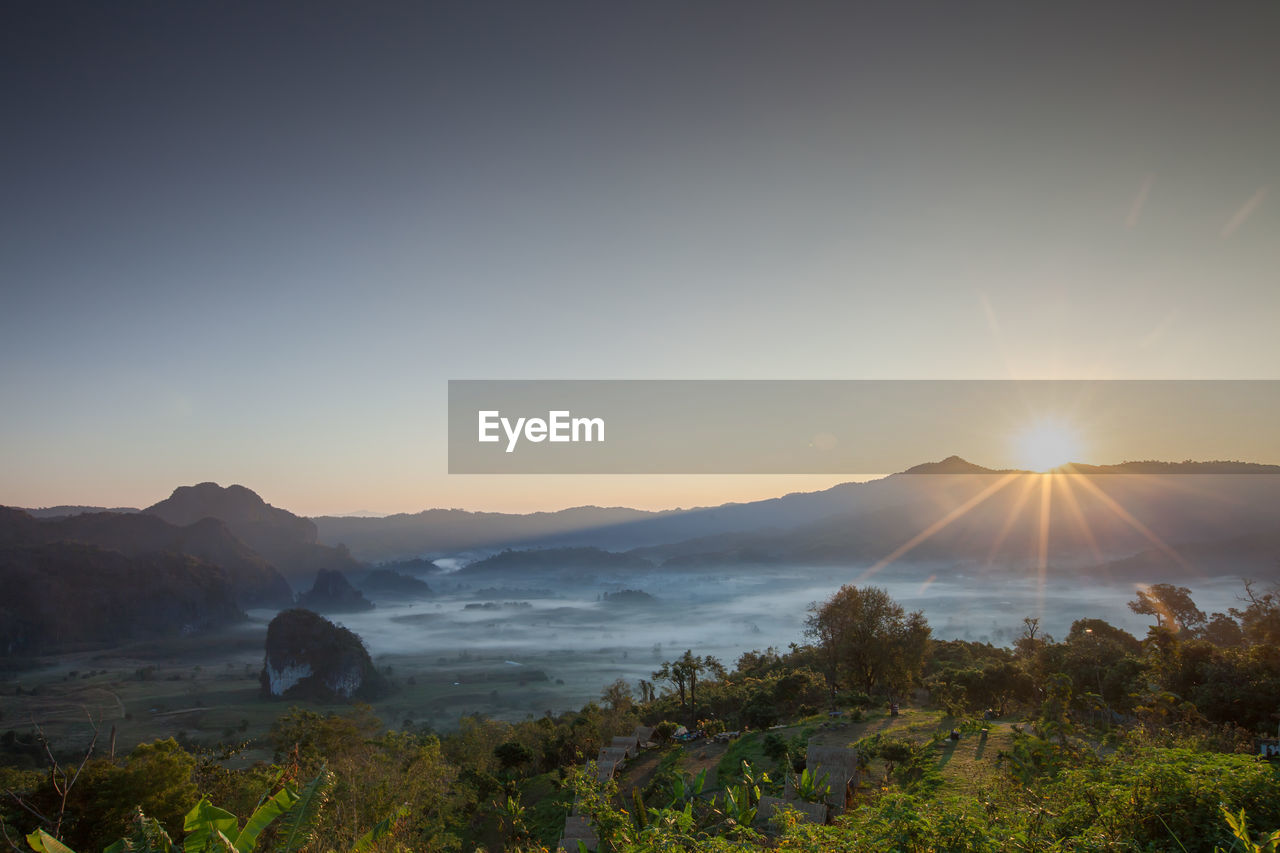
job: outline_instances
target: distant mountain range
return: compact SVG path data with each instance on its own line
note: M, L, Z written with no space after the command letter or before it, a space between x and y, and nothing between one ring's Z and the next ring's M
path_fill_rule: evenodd
M64 543L75 543L116 552L134 559L150 554L164 553L183 555L218 568L224 573L238 604L244 607L283 606L292 602L292 592L288 583L276 568L237 538L222 520L206 516L187 525L176 525L146 513L127 514L99 512L37 520L21 510L0 509L0 544L25 547Z
M1280 466L1233 462L1129 462L1112 466L1069 465L1049 477L1029 472L987 469L955 456L877 480L755 502L662 512L592 507L523 515L438 510L376 518L316 518L320 542L344 542L358 559L381 560L412 555L443 557L466 551L480 558L502 550L584 548L623 551L665 568L785 563L868 565L892 556L903 561L959 561L1023 567L1039 562L1042 542L1046 561L1093 571L1132 571L1137 557L1182 575L1200 571L1208 554L1217 553L1217 561L1203 570L1220 572L1244 557L1260 577L1274 572L1274 558L1259 565L1257 556L1270 550L1280 558ZM481 564L486 571L520 561L509 556Z
M60 536L68 531L50 529L50 524L17 510L0 508L0 583L5 591L0 608L0 656L19 656L143 637L195 632L228 624L244 617L237 601L238 587L225 568L180 550L185 544L202 551L219 538L218 522L211 520L194 530L174 531L164 544L174 547L129 552ZM78 517L88 520L100 535L106 513ZM144 537L156 535L157 530L144 531Z
M0 606L0 654L32 654L84 644L112 643L137 636L199 631L243 618L242 608L291 606L294 596L290 580L303 589L322 572L342 572L363 567L346 550L318 544L313 522L269 505L248 488L205 483L177 488L169 498L144 510L100 511L90 507L61 507L29 512L0 506L0 580L7 592L7 603ZM91 604L102 612L85 610Z
M321 571L362 576L372 563L402 560L394 568L431 573L438 568L422 558L470 562L463 575L479 577L557 571L571 576L598 569L617 572L788 564L866 566L914 562L1023 569L1040 564L1086 576L1144 580L1243 574L1263 580L1277 579L1280 537L1280 466L1232 462L1132 462L1111 466L1069 465L1049 475L987 469L954 456L881 479L755 502L656 512L622 508L585 507L520 515L437 509L380 518L334 517L304 518L268 504L249 488L208 483L176 488L170 497L142 510L109 511L73 506L24 511L0 508L0 581L44 618L54 618L35 605L43 582L54 600L84 588L86 600L118 606L110 585L158 571L166 580L141 596L175 630L194 630L232 618L238 607L289 606L295 589L308 589ZM0 609L0 640L11 649L35 649L30 619L12 605ZM68 625L60 630L67 642L91 642L92 629Z

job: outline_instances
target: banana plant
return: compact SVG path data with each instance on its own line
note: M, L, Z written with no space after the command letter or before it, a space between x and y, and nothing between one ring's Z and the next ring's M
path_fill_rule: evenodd
M750 788L746 785L730 785L725 789L723 812L727 822L735 825L750 826L755 820L758 808L758 799L753 803L751 797Z
M323 771L299 790L288 784L260 803L242 827L236 815L213 805L204 797L185 815L183 843L176 844L158 822L138 811L134 817L132 833L108 846L102 853L255 853L260 835L270 826L281 820L276 849L285 853L294 853L313 839L315 823L332 783L332 774ZM350 853L367 853L377 841L394 831L397 822L407 814L408 806L402 807L357 840ZM71 848L42 829L27 835L28 845L37 853L76 853Z
M830 773L824 773L821 777L817 777L806 767L796 778L795 785L795 791L798 798L807 802L823 802L831 792Z
M1248 828L1245 810L1241 808L1238 814L1234 814L1224 806L1219 807L1236 840L1229 850L1235 851L1238 846L1248 853L1276 853L1280 848L1280 830L1276 830L1262 837L1260 841L1255 841ZM1215 847L1215 853L1225 853L1221 847Z
M672 799L670 807L678 807L699 797L705 786L707 771L705 767L696 777L689 778L688 774L681 773L672 781Z

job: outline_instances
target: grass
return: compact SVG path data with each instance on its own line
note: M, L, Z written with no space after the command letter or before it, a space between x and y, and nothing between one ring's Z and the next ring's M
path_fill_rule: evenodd
M920 744L936 739L934 768L941 776L943 789L955 792L971 792L993 781L999 774L997 760L1000 754L1012 749L1013 735L1009 721L991 721L984 724L989 730L986 738L977 732L962 734L958 741L951 741L948 736L952 728L961 728L961 720L937 709L905 708L899 717L879 715L860 723L836 723L815 733L812 740L815 744L834 746L848 746L865 737L881 734L886 737L901 738ZM869 769L872 779L882 778L885 769L882 762L873 761Z
M561 836L573 791L566 787L558 785L550 773L536 776L522 782L519 788L523 805L527 809L525 823L533 837L552 848Z
M757 772L762 770L768 772L773 782L779 785L783 783L784 775L791 772L790 768L781 767L778 762L768 756L765 750L765 743L769 736L775 735L789 742L798 741L801 750L820 729L824 716L820 715L801 720L797 724L767 731L749 732L732 741L717 767L717 779L735 779L739 777L743 760L748 761Z
M171 737L207 747L262 739L278 716L295 703L321 713L345 713L350 705L262 699L257 676L262 666L263 632L236 630L198 638L172 638L172 642L139 642L107 650L72 652L29 661L29 668L0 670L0 733L7 729L23 735L38 725L62 756L82 755L97 728L99 753L105 750L114 729L117 754L127 752L138 744ZM375 662L381 667L392 666L393 692L372 704L387 727L428 726L445 732L455 727L460 713L480 713L497 719L518 720L581 705L574 686L557 683L543 664L520 669L504 663L501 654L481 659L473 656L379 655ZM574 673L578 658L554 659L559 674Z
M755 768L763 768L773 772L774 762L764 753L764 742L765 734L761 732L749 732L732 741L717 766L717 779L731 779L740 775L742 762L747 761Z

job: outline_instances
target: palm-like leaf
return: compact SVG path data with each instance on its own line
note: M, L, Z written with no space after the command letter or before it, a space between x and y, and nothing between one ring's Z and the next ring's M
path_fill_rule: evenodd
M234 848L238 853L251 853L256 847L258 838L264 829L278 818L286 814L300 802L300 795L289 787L285 787L268 799L255 810L235 839Z
M32 849L38 853L75 853L71 849L42 829L38 829L27 836L27 840Z
M400 807L390 816L376 825L358 839L352 848L351 853L367 853L376 842L387 836L393 831L400 820L408 815L410 811L409 807L406 803Z
M281 831L280 850L284 853L292 853L312 840L316 820L327 798L328 789L332 781L332 774L326 769L322 769L319 774L298 792L298 800L284 816Z
M158 821L145 815L139 808L132 822L132 832L129 837L120 839L104 849L103 853L171 853L175 849L171 838Z
M215 840L219 834L236 833L238 829L238 819L230 812L212 805L206 798L202 798L187 814L184 819L184 853L205 853L216 849Z

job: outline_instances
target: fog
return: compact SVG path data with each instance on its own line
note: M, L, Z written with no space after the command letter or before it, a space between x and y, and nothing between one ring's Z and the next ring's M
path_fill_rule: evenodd
M880 585L908 610L923 610L936 639L965 639L1009 645L1022 633L1024 616L1039 617L1042 631L1061 639L1075 619L1099 618L1144 637L1150 620L1127 609L1136 585L1050 578L1042 584L1032 575L968 576L954 567L912 565L888 570L862 581L862 568L798 567L673 574L666 572L567 578L547 575L469 577L466 573L430 577L436 597L418 600L375 599L376 610L330 617L361 635L377 663L432 677L458 697L432 701L435 712L445 717L479 710L507 718L580 707L614 679L650 680L656 667L690 649L700 655L714 655L730 667L744 651L804 642L804 621L811 604L825 600L845 582ZM1207 613L1238 605L1243 584L1237 579L1216 579L1190 584L1197 604ZM520 695L485 690L485 707L470 707L464 696L482 671L486 689L495 681L520 683ZM613 602L601 597L625 589L641 590L654 598L652 602Z

